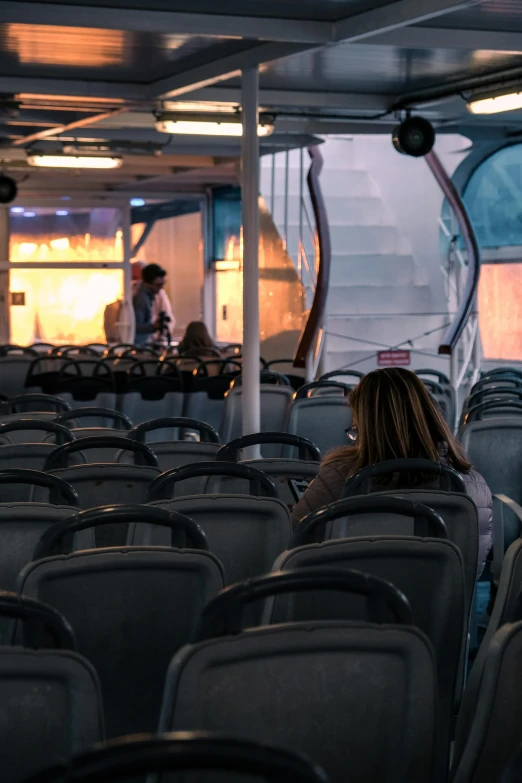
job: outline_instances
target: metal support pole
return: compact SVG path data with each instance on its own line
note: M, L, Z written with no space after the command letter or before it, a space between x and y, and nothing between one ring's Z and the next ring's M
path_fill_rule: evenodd
M10 273L8 269L0 271L0 341L6 345L11 342L10 325ZM0 210L0 260L9 262L10 242L10 212L8 207L2 207Z
M288 253L288 218L289 196L289 153L288 149L285 153L285 174L284 197L284 237L285 249Z
M243 372L242 395L242 431L244 435L260 432L260 342L259 319L259 281L258 258L259 232L259 145L257 132L258 122L259 73L257 67L242 70L242 121L243 125L242 148L242 214L243 236ZM255 456L250 450L249 457Z
M275 221L275 216L274 212L275 206L275 186L276 168L276 164L275 153L273 153L271 157L272 158L271 163L271 214Z
M300 156L299 175L299 226L298 249L298 273L301 285L303 281L302 262L301 248L304 247L303 230L303 171L304 167L303 156L303 148L301 147L299 151Z

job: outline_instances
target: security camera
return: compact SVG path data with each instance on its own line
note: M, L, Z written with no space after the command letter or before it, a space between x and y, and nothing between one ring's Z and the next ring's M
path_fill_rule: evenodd
M0 174L0 204L7 204L11 202L16 198L18 190L16 182L10 177L4 174Z
M423 157L431 151L435 142L435 131L431 123L427 120L421 117L409 117L394 129L392 137L393 144L396 150L402 154L417 157Z

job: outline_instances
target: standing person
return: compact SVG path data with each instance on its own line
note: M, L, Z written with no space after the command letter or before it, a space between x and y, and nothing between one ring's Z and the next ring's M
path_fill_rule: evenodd
M161 288L154 298L152 308L152 321L157 322L162 311L170 318L169 329L172 332L176 322L171 303L168 295L164 288ZM131 288L133 298L142 284L142 272L147 266L144 261L137 260L132 262L131 266L132 272L132 279ZM153 341L160 341L164 335L160 332L155 332L152 338Z
M350 403L353 413L353 426L347 433L352 445L335 449L322 460L318 476L314 479L292 511L292 521L295 526L308 514L339 499L346 481L365 467L389 460L403 458L420 458L448 465L462 475L467 493L477 504L480 536L479 545L479 576L483 571L488 553L492 545L492 495L483 477L474 470L463 449L449 429L436 404L420 379L412 372L403 368L388 368L369 372L350 394ZM393 476L372 485L372 491L398 489L397 478ZM432 479L420 476L412 479L408 488L428 488Z
M136 326L134 341L136 345L144 345L150 342L154 334L160 330L161 326L159 315L154 316L154 300L165 285L166 271L156 264L149 264L143 268L141 273L142 281L133 296L133 303Z

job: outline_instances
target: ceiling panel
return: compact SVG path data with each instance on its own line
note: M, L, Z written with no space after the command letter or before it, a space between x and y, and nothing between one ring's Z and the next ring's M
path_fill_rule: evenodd
M97 28L82 28L12 23L0 25L0 71L5 76L33 75L40 77L44 74L50 77L62 75L66 78L103 78L144 83L170 73L174 62L216 45L216 40L212 37L128 32L121 30L108 30Z
M385 93L399 95L437 85L443 85L467 76L475 76L503 69L522 66L522 54L450 49L407 49L389 46L340 44L302 53L264 65L261 70L261 88L272 89L335 92Z
M496 31L522 32L522 0L483 0L479 4L462 11L453 13L437 18L436 27L458 28Z
M226 0L226 3L216 4L215 0L152 0L146 3L141 0L111 0L110 6L118 8L146 9L164 11L218 14L273 18L295 19L325 21L335 21L354 13L379 7L388 4L391 0L247 0ZM85 5L87 0L61 0L62 5ZM94 6L107 7L107 0L88 0L89 5ZM55 3L57 0L39 0L42 5ZM122 16L122 28L126 25Z

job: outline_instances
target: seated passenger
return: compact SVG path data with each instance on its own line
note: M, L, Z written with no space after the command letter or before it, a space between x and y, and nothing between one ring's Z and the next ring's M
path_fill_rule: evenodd
M204 322L202 321L194 321L189 323L186 328L185 333L178 347L179 355L188 354L204 359L219 358L220 353L212 339Z
M423 384L413 372L402 368L388 368L374 371L365 376L351 393L350 402L353 413L353 426L347 433L353 445L341 447L326 455L319 472L293 510L292 521L295 526L310 512L339 499L345 482L365 467L387 460L402 458L420 458L443 463L453 468L463 476L468 495L475 501L478 509L480 538L478 574L482 573L492 542L492 495L483 477L474 471L461 446L451 433L441 413ZM378 478L371 491L382 491L397 488L397 476ZM410 480L409 488L427 488L434 484L426 477Z

